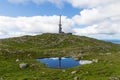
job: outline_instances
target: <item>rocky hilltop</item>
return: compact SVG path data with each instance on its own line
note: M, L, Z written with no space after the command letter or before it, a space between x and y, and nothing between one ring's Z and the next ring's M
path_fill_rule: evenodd
M43 34L34 36L27 36L4 39L1 39L0 42L0 79L4 80L41 80L39 79L46 80L69 80L67 79L73 80L74 78L82 80L109 80L107 79L114 80L114 78L120 79L118 78L120 77L116 75L120 75L120 69L119 71L120 64L117 64L120 62L119 58L120 54L120 45L114 44L112 43L99 40L83 36L79 36L67 34L54 34L47 33ZM45 67L46 66L36 61L36 58L49 57L72 57L77 60L83 59L92 60L93 60L98 63L95 63L91 64L77 67L62 71L58 69L59 70L53 69L49 69ZM27 66L27 69L21 70L18 66L24 65ZM74 71L76 72L74 75L70 73Z
M99 40L91 38L86 37L84 36L80 36L65 34L55 34L45 33L45 34L34 36L26 36L13 38L5 39L0 40L0 44L1 52L6 53L26 53L24 54L31 53L48 54L59 54L57 55L64 54L70 54L68 55L76 54L93 53L99 54L113 52L119 50L119 48L120 46L112 43Z

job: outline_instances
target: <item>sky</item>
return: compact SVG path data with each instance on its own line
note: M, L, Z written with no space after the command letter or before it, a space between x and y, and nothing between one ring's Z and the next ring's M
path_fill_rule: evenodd
M120 40L120 0L0 0L0 39L5 38L13 37L17 37L25 35L35 35L45 33L58 33L59 15L62 14L62 30L66 33L72 32L75 35L93 37L91 38L104 39L116 39Z

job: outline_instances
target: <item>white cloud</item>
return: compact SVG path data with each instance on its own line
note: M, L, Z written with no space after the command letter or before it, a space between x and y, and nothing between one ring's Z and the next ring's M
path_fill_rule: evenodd
M112 3L119 2L119 0L67 0L67 2L68 2L74 6L74 7L79 8L92 8L100 6L104 6Z
M76 35L83 35L96 38L100 39L104 38L102 39L120 39L120 29L119 31L120 27L120 23L118 22L116 22L112 21L112 22L105 20L107 21L102 22L98 24L94 24L90 26L83 28L74 28L74 29L76 33Z
M84 35L97 38L109 38L114 39L112 38L118 39L116 38L120 39L120 30L119 32L120 26L120 0L8 0L9 2L16 3L35 2L33 3L39 4L47 2L51 3L55 5L57 5L57 7L61 8L64 3L65 2L70 3L73 7L77 8L81 8L84 10L80 11L80 14L77 14L70 19L64 16L62 17L63 21L63 29L66 33L67 32L71 31L70 32L74 30L75 31L77 35ZM0 35L10 34L10 31L15 32L15 31L25 33L23 34L32 33L40 32L42 33L49 32L56 33L58 30L58 16L43 16L25 17L19 17L15 18L2 16L0 18ZM76 28L76 26L77 25L80 27ZM83 26L85 27L82 27ZM83 28L80 28L81 27Z
M120 8L120 1L119 3L108 5L103 7L99 7L90 9L85 9L80 12L80 15L76 15L73 17L73 21L74 20L79 24L86 24L84 25L88 24L92 24L98 22L105 21L103 20L115 17L117 18L120 17L120 11L119 6Z
M104 1L106 2L102 4L102 2L97 5L95 4L92 6L90 6L91 2L90 4L86 3L90 1L86 0L84 1L88 1L85 3L88 5L87 8L82 10L79 15L76 15L72 18L74 22L75 23L80 26L86 26L83 28L76 28L74 29L77 35L84 35L97 38L109 38L114 39L112 38L119 39L120 39L120 30L119 32L120 26L120 8L119 10L120 4L120 0L110 0L111 3L112 1L114 2L109 4L109 1L108 0ZM78 7L80 6L77 6L77 2L75 7ZM81 7L82 5L78 3ZM73 4L75 3L70 3ZM100 4L102 5L99 5ZM102 6L103 5L105 6Z
M100 11L97 9L93 8L93 9L88 10L90 9L85 9L79 13L81 14L79 15L75 15L73 18L74 21L79 24L86 24L84 25L88 24L92 24L100 21L104 19L104 15L100 14Z
M58 32L58 28L59 16L53 15L55 16L41 16L25 17L19 17L15 18L11 17L0 16L0 36L18 36L30 34L46 33L56 33ZM72 26L74 25L72 21L66 17L64 16L62 16L62 20L63 26L62 24L63 30L63 31L67 32L71 32L72 30Z

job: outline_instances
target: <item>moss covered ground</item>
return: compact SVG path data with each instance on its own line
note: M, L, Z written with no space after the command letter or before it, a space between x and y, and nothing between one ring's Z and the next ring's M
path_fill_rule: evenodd
M97 39L90 38L83 36L79 36L63 34L51 34L47 33L45 34L34 36L26 36L13 38L3 39L0 40L0 80L75 80L75 78L78 80L111 80L120 79L120 45L114 44L109 42L105 42L100 40L95 40ZM48 68L43 64L39 62L36 60L37 58L50 57L62 57L76 57L81 60L87 59L88 60L93 60L95 59L99 61L94 63L85 65L79 66L73 68L65 69L52 69ZM20 63L28 63L29 66L25 69L20 69L19 66ZM73 74L72 73L73 71L77 72ZM20 61L15 61L18 59Z

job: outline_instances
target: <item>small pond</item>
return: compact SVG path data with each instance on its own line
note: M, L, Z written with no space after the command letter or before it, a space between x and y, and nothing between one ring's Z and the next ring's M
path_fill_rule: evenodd
M79 60L75 60L72 58L66 58L63 57L59 58L41 58L36 60L41 61L39 62L43 63L49 68L54 68L63 69L70 68L81 65L86 64L90 64L93 62L91 61L85 60L81 60L77 61Z

